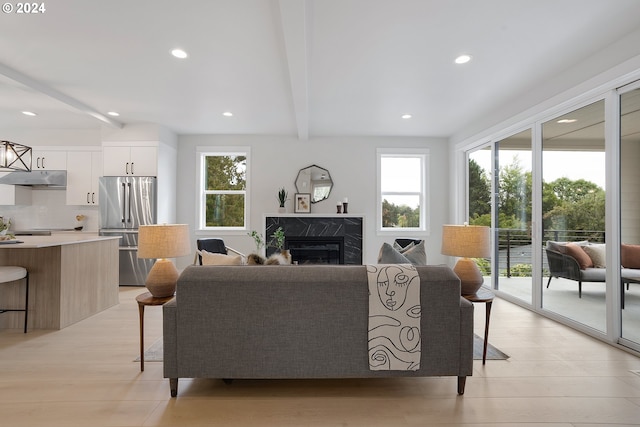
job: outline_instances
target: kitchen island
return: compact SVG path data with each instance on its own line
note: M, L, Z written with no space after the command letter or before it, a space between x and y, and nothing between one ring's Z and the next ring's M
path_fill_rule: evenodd
M100 236L96 233L78 232L56 233L49 236L18 236L19 243L0 243L0 265L14 265L26 267L29 272L29 329L61 329L118 304L119 238ZM24 304L25 281L18 281L11 284L6 284L1 288L3 305L7 306L12 305L18 307ZM5 313L0 316L0 328L22 328L24 316L18 313Z

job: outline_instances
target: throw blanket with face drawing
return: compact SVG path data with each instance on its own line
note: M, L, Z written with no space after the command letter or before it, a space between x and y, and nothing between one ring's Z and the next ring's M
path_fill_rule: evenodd
M421 318L420 295L420 279L414 266L407 264L380 264L367 266L369 298L368 348L369 364L370 370L398 370L411 371L420 369L421 343L420 322Z

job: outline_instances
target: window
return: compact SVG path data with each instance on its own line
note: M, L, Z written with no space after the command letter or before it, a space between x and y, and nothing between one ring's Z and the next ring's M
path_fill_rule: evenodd
M198 176L200 189L199 228L203 230L213 229L238 230L246 230L248 190L248 149L244 150L219 148L215 151L199 151L199 171Z
M396 233L404 232L428 231L426 195L427 190L426 173L429 151L425 150L418 150L378 149L378 192L379 196L378 209L378 230Z

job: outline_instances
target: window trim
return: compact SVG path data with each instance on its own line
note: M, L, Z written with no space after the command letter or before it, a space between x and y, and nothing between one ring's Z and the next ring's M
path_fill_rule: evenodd
M249 220L250 204L250 173L251 169L250 164L251 148L244 146L198 146L196 149L196 183L195 187L198 193L197 197L196 224L196 230L199 232L214 232L218 233L225 232L247 232L250 228ZM206 194L204 184L205 158L208 156L231 156L234 155L241 155L246 157L246 186L244 192L245 196L244 227L207 227L205 224L205 214ZM239 190L229 190L228 194L238 194Z
M379 148L376 150L377 172L377 178L376 229L377 235L402 235L425 236L430 235L430 216L426 213L430 210L429 201L430 196L429 185L429 173L430 150L418 148ZM382 226L382 212L381 208L383 199L382 194L382 171L381 162L383 157L417 157L421 159L421 176L422 174L421 190L419 195L421 208L420 213L420 227L410 227L394 228ZM388 192L384 194L392 194L392 192Z

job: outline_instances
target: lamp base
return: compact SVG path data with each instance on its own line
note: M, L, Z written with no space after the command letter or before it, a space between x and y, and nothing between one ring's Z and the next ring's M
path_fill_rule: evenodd
M147 277L145 285L149 292L155 297L166 297L174 295L179 274L177 269L172 261L167 259L158 259L154 264Z
M457 262L453 270L460 279L461 283L461 295L474 295L482 285L484 280L481 272L475 261L469 258L460 258Z

